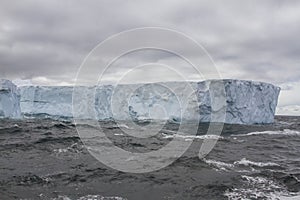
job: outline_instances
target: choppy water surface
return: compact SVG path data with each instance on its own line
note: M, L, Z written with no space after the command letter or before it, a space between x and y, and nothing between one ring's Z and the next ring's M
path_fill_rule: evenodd
M205 159L199 160L198 154L201 143L205 137L206 124L201 124L198 132L199 136L186 136L186 140L194 139L194 143L185 154L171 165L158 171L142 174L125 173L106 167L90 155L78 136L74 124L67 122L54 121L46 119L29 119L25 121L7 120L0 120L0 199L94 199L182 199L300 199L300 117L276 117L276 124L268 125L242 126L232 125L225 126L222 134L212 152ZM126 150L136 152L146 152L158 149L172 140L178 127L178 124L167 124L156 136L146 139L137 139L123 134L116 124L109 122L100 122L106 135L118 146ZM122 128L129 128L124 125Z

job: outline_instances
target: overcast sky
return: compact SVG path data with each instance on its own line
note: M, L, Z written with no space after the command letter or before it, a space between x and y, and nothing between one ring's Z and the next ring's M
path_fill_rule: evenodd
M277 113L300 115L300 1L271 0L261 1L250 0L246 1L199 1L179 0L157 1L142 0L134 1L114 0L100 1L81 0L75 1L52 0L36 1L29 0L15 1L6 0L0 2L0 78L15 79L31 79L33 83L45 85L69 85L73 83L79 66L90 51L99 43L112 35L128 29L151 26L173 29L181 32L191 37L204 46L215 62L220 73L223 78L248 79L269 82L282 87ZM164 60L171 64L177 62L173 57L164 53L145 51L123 59L121 64L109 73L111 80L122 73L122 68L130 65L133 58L139 60L137 63L158 62ZM156 74L168 79L169 73L158 67L145 66L146 74L151 74L151 69L156 70ZM144 79L143 70L136 74L137 81ZM187 70L186 73L192 76L192 72Z

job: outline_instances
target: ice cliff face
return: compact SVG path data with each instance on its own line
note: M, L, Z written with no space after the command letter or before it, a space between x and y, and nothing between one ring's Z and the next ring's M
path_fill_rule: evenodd
M20 118L21 114L20 107L20 97L17 88L11 81L3 79L0 79L0 118Z
M196 100L189 97L188 90L185 83L177 82L170 82L161 84L157 83L149 84L121 85L115 87L108 85L93 87L76 87L77 98L75 107L77 118L91 119L96 118L100 120L107 119L129 120L166 119L179 122L185 109L189 120L196 116L191 113L196 112L201 122L220 121L224 121L220 118L212 118L212 114L218 106L212 106L212 103L216 97L211 98L211 83L217 83L222 84L225 90L225 111L224 122L234 124L273 123L275 111L280 90L281 89L270 84L258 82L235 80L217 80L213 81L193 82L189 83L190 87L195 91ZM21 98L20 103L23 116L32 116L43 115L55 118L69 118L73 117L72 107L73 87L53 87L31 86L19 87ZM193 106L185 107L182 99L190 99Z
M223 80L226 96L226 118L225 122L231 124L250 124L273 123L278 97L280 92L280 88L267 83L249 81L235 80ZM206 122L210 121L209 116L211 112L210 101L210 96L207 89L203 89L207 84L207 82L199 82L198 87L199 97L200 107L200 111L201 121Z
M24 86L19 88L21 98L20 102L22 114L26 116L49 116L55 118L72 118L72 95L73 87L59 87L29 86Z

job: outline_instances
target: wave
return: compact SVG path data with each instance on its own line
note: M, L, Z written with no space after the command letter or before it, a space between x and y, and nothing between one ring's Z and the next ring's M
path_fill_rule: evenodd
M125 198L119 197L107 197L99 195L85 195L87 196L83 196L79 198L76 199L78 200L126 200ZM59 196L56 198L51 199L53 200L73 200L70 197L66 196Z
M232 135L230 136L235 136L235 137L237 136L241 137L245 136L262 135L278 135L295 136L300 136L300 132L295 130L285 129L281 131L268 131L256 132L252 132L245 134L238 134Z
M268 162L256 162L245 159L247 158L243 158L239 161L235 161L234 164L235 165L253 166L262 167L274 166L278 167L281 165L276 164L278 163Z
M121 133L114 133L115 136L123 136L125 134Z
M78 154L82 152L83 152L84 148L85 148L82 144L76 143L75 143L70 146L66 148L61 148L55 149L54 148L53 153L57 155L61 154L70 153L74 153Z
M134 128L130 128L128 125L124 124L115 124L117 125L113 125L112 128L118 128L122 129L123 128L128 129L132 129Z
M277 183L272 180L262 177L256 177L244 175L241 175L242 179L244 180L245 184L238 188L234 188L226 191L224 194L225 198L226 197L230 200L237 200L256 199L277 200L296 200L300 199L300 193L296 193L290 192L285 188L281 185Z
M281 200L299 200L300 198L300 193L292 193L288 194L284 193L277 193L279 194L275 194L275 198L276 196Z
M259 168L268 167L280 167L280 165L276 163L270 162L256 162L245 159L247 158L242 158L241 160L233 162L234 163L228 163L220 161L205 159L204 157L203 161L209 165L214 167L218 170L228 171L229 170L233 170L237 167L236 171L242 172L237 168L241 166L252 167L261 167ZM252 172L255 169L251 169Z
M203 159L204 162L212 166L217 168L218 169L226 171L229 169L235 168L234 167L234 165L232 164L219 161L213 160Z
M187 135L177 134L169 135L171 134L162 133L164 139L175 138L179 138L188 139L186 140L191 139L215 139L215 140L219 139L223 139L223 137L222 136L214 135Z

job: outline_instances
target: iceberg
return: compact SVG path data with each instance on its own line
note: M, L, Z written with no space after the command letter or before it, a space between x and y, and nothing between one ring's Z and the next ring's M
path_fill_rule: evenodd
M20 96L17 87L11 81L3 79L0 79L0 118L19 118L21 117L20 100Z
M56 119L63 118L72 118L72 95L73 87L68 87L60 86L62 87L48 86L20 86L19 90L21 98L20 99L20 103L22 115L26 117L42 117L58 118Z
M177 122L182 121L182 112L186 113L184 116L191 120L198 118L200 122L224 122L230 124L256 124L273 123L280 88L268 83L240 80L225 79L227 80L211 80L185 83L181 82L151 83L145 84L103 85L90 87L80 86L73 87L67 86L25 86L19 87L21 112L23 116L39 117L44 116L57 119L64 118L73 118L74 114L73 109L76 108L76 118L104 120L110 119L117 120L128 120L139 121L155 119L171 120ZM225 107L217 102L212 105L218 94L212 94L211 84L222 84L225 93L224 96ZM213 117L213 114L224 108L224 118ZM195 98L191 98L187 85L193 89ZM188 101L193 103L188 107L183 104ZM74 106L74 93L76 96L76 101ZM13 105L18 105L15 101Z

